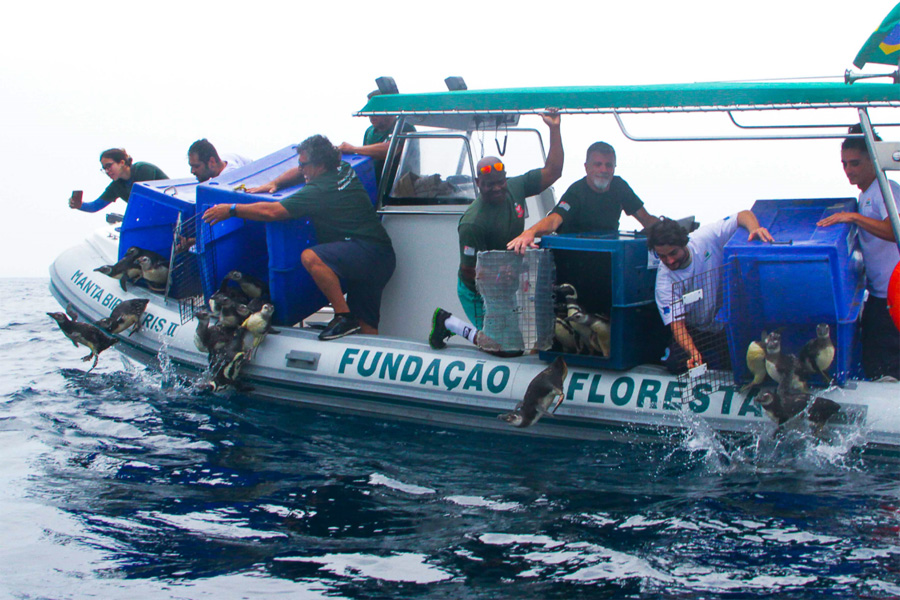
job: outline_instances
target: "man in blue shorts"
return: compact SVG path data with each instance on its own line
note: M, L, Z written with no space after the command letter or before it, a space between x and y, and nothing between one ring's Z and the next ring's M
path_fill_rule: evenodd
M298 147L299 169L306 181L305 186L281 202L261 202L250 204L221 204L210 207L202 216L210 226L234 216L259 222L309 218L314 226L319 244L303 251L300 260L335 311L335 316L318 338L324 340L336 339L357 332L377 335L382 292L394 271L396 259L390 238L379 220L369 197L352 168L341 160L341 152L325 136L315 135L303 141ZM347 289L341 287L342 279Z

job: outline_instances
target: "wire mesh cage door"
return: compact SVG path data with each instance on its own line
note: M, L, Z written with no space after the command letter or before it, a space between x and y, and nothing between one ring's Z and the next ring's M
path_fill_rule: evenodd
M509 251L487 251L478 253L476 268L476 287L484 302L485 311L483 332L500 346L501 350L509 352L529 352L548 349L552 345L554 320L552 288L556 273L550 250L526 250L524 257Z
M683 399L688 400L694 398L694 389L709 393L735 384L722 311L723 303L723 285L725 278L732 275L734 270L734 263L727 263L721 267L700 273L681 281L674 282L672 286L673 303L672 308L673 321L683 320L685 327L674 330L673 356L669 358L679 367L677 377L684 386ZM684 348L695 347L702 357L702 363L688 368L688 360L692 357Z
M179 306L179 314L182 324L192 319L204 302L200 269L200 261L196 251L196 216L182 220L180 213L173 232L173 239L171 247L169 275L166 296L177 299Z

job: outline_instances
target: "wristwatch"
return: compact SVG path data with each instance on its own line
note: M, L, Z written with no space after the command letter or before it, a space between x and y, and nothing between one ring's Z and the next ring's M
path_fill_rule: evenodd
M236 217L236 204L232 204L230 208L229 215L231 217Z

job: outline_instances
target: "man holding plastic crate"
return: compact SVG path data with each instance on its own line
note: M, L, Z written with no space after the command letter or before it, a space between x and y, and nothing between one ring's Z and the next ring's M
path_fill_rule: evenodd
M326 137L315 135L303 141L298 147L299 169L308 184L281 202L260 202L249 204L221 204L210 207L203 215L204 222L213 225L232 217L258 221L274 221L309 218L314 226L318 244L301 252L302 264L334 309L335 317L319 335L320 340L331 340L355 333L377 334L382 293L395 268L396 260L391 241L378 216L364 187L348 164L341 161L341 153ZM347 288L342 289L342 279Z
M760 226L756 216L748 209L737 214L702 227L690 234L676 221L663 217L647 229L647 245L660 259L656 281L656 301L663 323L671 327L673 340L669 347L665 364L672 373L679 373L706 363L695 337L701 332L711 332L714 336L713 325L717 293L724 257L724 247L740 225L749 232L748 241L755 239L765 242L774 241L767 229ZM707 310L701 310L687 318L681 303L673 295L673 284L690 280L702 282ZM713 273L712 277L704 278L706 273Z
M853 223L859 228L859 238L866 270L868 297L864 306L861 326L862 358L863 370L868 379L878 379L887 375L900 380L900 334L891 319L887 305L887 288L892 273L900 259L900 253L889 219L883 196L877 180L875 166L869 154L865 139L861 137L847 137L841 146L841 159L844 171L850 183L861 190L858 203L858 212L842 212L833 214L818 222L818 226L826 227L839 223ZM900 185L890 180L894 201L900 208ZM860 133L859 129L851 129L851 133ZM882 141L876 136L876 141Z
M476 182L479 194L460 220L458 228L460 255L457 292L465 313L474 326L439 308L434 313L429 342L434 349L445 348L445 340L455 334L463 336L484 349L488 349L480 330L483 326L484 304L475 284L475 271L478 252L493 250L506 250L508 242L523 233L525 220L525 202L527 197L540 194L554 183L562 174L564 159L560 130L560 116L557 110L549 109L541 115L550 132L550 143L544 167L508 179L504 163L497 157L483 157L476 165Z

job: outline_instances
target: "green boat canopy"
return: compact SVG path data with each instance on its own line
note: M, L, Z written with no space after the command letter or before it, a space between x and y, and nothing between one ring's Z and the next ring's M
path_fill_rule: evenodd
M861 69L868 63L882 64L896 66L900 63L900 4L898 4L885 18L876 30L863 45L853 62L856 67Z
M852 85L830 82L774 82L770 83L704 83L626 86L524 88L458 91L414 94L385 94L372 97L358 115L365 116L378 114L399 115L456 114L523 114L540 112L549 107L559 108L562 113L695 112L712 111L860 107L900 107L900 85L889 83L856 83Z

